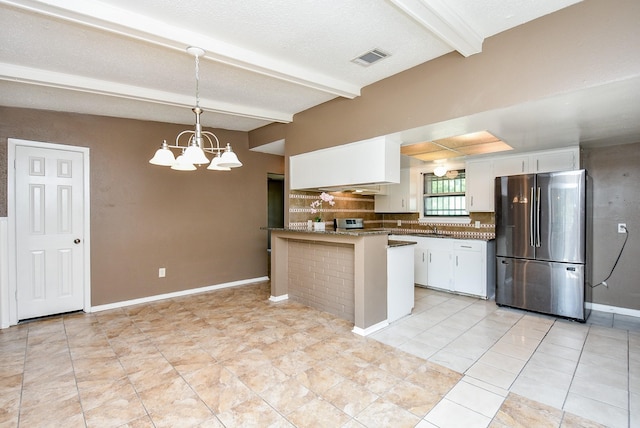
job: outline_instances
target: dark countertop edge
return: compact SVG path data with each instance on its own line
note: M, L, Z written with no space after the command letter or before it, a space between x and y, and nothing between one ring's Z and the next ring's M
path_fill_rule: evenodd
M313 234L336 235L358 236L373 235L388 235L391 233L389 231L381 230L373 230L367 231L367 229L360 229L349 231L337 231L330 229L323 231L318 231L303 229L274 228L260 228L266 230L287 232L302 233Z
M260 230L281 231L286 232L305 233L335 235L360 236L369 235L384 235L382 234L401 236L405 236L409 239L413 237L423 237L441 239L473 240L488 241L495 240L495 237L465 236L463 235L447 235L423 233L408 232L404 233L391 230L371 229L370 230L366 229L342 230L337 231L332 228L324 231L317 231L305 229L273 228L265 227L261 227Z
M392 248L404 246L413 245L417 245L417 242L406 241L390 240L389 239L387 246L388 248Z
M400 236L405 236L408 238L423 237L427 238L442 239L468 240L490 241L495 240L495 237L470 236L458 235L460 234L454 235L430 234L418 233L406 233L390 232L391 235Z

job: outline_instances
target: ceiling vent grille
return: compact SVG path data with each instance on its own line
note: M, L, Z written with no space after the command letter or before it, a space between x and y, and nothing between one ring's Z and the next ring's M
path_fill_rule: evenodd
M366 67L391 55L379 49L373 49L353 59L352 58L352 62Z

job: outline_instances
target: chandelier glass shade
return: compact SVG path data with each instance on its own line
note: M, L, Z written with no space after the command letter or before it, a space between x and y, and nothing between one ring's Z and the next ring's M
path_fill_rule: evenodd
M240 167L242 164L232 149L229 143L222 147L216 135L211 132L202 130L200 116L203 111L199 105L199 57L205 53L202 49L194 47L188 47L187 52L195 56L196 84L196 105L192 109L196 117L195 129L182 131L176 137L175 144L171 145L164 141L149 163L161 166L169 166L172 170L187 171L197 170L196 165L209 164L208 170L228 171L232 168ZM211 161L207 158L206 153L214 155ZM179 154L176 159L172 149L176 150Z

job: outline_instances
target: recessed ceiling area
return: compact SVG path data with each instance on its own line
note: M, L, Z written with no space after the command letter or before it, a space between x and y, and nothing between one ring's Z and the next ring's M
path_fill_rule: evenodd
M424 142L401 146L401 154L413 157L422 161L432 161L462 157L476 155L489 154L513 149L510 146L486 130L472 133L444 138L432 141Z

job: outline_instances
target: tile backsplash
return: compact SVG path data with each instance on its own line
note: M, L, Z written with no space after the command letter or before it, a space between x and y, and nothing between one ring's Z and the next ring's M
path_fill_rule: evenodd
M451 223L434 223L430 225L427 221L419 221L419 213L403 213L383 214L375 212L375 199L373 195L363 195L347 192L330 192L334 197L335 204L331 206L325 201L316 214L312 213L311 203L319 199L320 192L290 191L289 196L289 222L288 227L294 229L307 229L307 221L319 216L329 229L333 227L333 219L338 218L363 218L365 228L384 228L397 233L416 233L433 231L431 226L435 225L438 230L448 234L468 237L491 238L495 237L495 213L470 213L471 222L467 224ZM476 222L480 223L477 229ZM399 220L401 225L397 226Z

